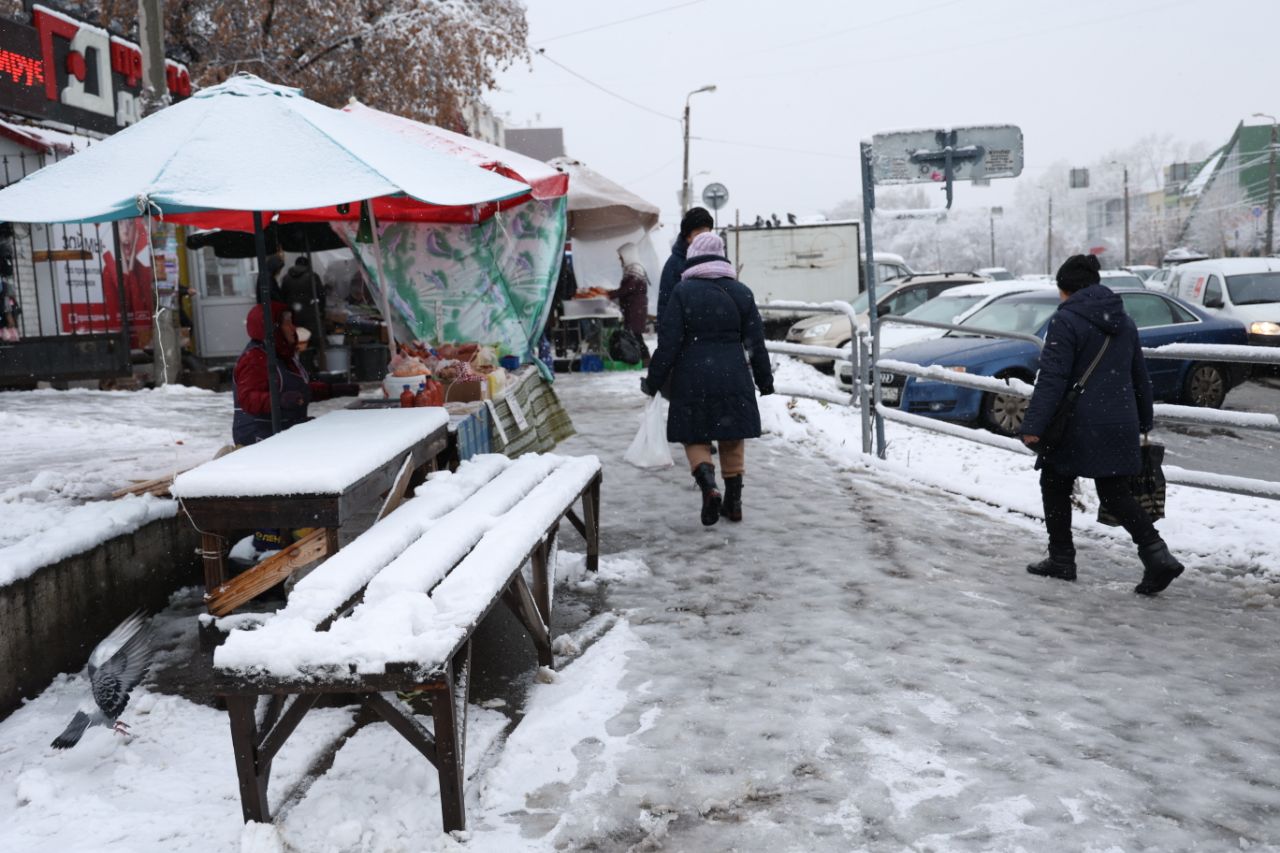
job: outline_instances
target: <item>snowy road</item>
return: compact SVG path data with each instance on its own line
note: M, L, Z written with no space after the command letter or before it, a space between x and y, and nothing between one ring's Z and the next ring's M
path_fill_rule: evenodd
M1162 597L1144 600L1130 592L1140 570L1130 546L1094 523L1077 524L1082 579L1075 585L1030 577L1021 568L1044 547L1027 460L896 429L888 464L873 466L839 443L854 419L812 404L767 399L765 417L776 433L749 446L745 522L701 528L693 483L683 468L645 474L620 462L643 404L636 373L563 377L557 386L579 430L560 452L599 454L605 462L602 578L581 580L581 558L562 552L561 610L596 613L561 639L555 682L532 684L514 730L498 702L471 709L467 841L440 835L434 773L416 751L382 724L367 725L342 745L328 772L300 796L289 789L352 719L347 709L313 711L279 757L271 789L277 827L241 827L225 715L173 695L141 690L126 713L136 732L128 741L94 728L76 749L58 754L46 746L75 708L81 681L67 676L0 725L0 849L31 851L318 853L357 851L817 851L1280 850L1280 739L1273 721L1280 669L1270 538L1276 508L1264 502L1191 503L1186 492L1171 493L1165 531L1191 567ZM189 594L162 618L166 647L191 645L197 599ZM1232 514L1206 520L1206 504Z

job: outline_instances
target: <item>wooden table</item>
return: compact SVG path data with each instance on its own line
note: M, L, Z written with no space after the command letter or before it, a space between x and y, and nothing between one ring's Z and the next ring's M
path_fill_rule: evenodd
M214 615L225 615L288 577L292 572L338 550L338 530L356 515L382 505L379 517L390 511L408 492L414 475L434 469L437 457L447 446L448 413L442 407L387 410L339 410L178 475L171 490L202 537L207 605ZM224 532L260 528L315 528L313 532L233 579L228 579L224 553Z

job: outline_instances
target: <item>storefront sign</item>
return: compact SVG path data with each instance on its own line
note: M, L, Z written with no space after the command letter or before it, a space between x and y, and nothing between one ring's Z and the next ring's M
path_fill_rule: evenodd
M0 21L0 110L110 134L139 120L142 78L142 58L140 46L55 10L33 5L31 25L9 20ZM175 101L191 95L190 75L185 65L166 59L167 90Z

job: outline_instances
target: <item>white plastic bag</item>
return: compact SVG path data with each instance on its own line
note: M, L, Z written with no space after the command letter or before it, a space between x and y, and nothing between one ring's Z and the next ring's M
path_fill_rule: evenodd
M653 469L670 467L674 464L666 437L666 403L658 394L650 400L642 415L640 428L624 456L625 461L639 468L646 469Z

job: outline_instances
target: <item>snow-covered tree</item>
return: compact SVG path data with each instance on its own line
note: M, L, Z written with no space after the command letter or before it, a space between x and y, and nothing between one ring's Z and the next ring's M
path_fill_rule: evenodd
M196 85L212 85L241 70L254 73L272 82L301 87L307 96L333 106L342 106L352 95L371 106L449 127L463 128L462 111L493 86L495 72L527 56L527 24L522 0L165 0L165 39L171 53L189 63ZM64 0L56 5L85 19L136 36L137 0ZM8 17L23 18L22 0L0 0L0 10Z

